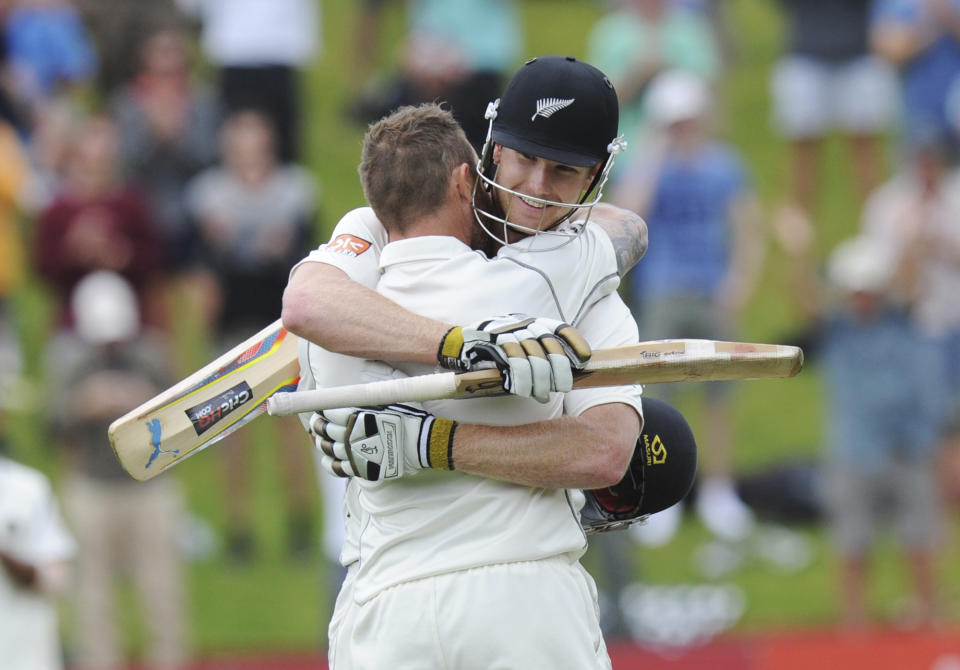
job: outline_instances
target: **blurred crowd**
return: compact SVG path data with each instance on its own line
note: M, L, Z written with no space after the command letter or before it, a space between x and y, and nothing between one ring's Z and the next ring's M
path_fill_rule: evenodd
M53 307L44 371L50 390L48 426L65 471L56 495L43 478L0 456L0 515L36 529L18 535L0 524L0 612L23 610L23 631L57 645L52 595L73 583L75 620L69 658L77 669L119 668L123 655L110 591L119 576L129 576L141 593L150 667L175 668L189 658L181 558L176 536L185 501L173 477L135 483L119 469L105 440L110 421L277 318L288 271L316 242L319 187L305 168L303 70L320 55L320 3L315 0L3 0L0 10L0 442L4 436L4 412L16 410L23 358L14 300L28 275L41 280ZM767 0L782 15L784 43L767 88L775 136L785 143L785 184L776 202L762 202L743 151L724 139L723 96L740 54L727 0L598 0L602 16L585 30L585 59L608 74L618 93L629 151L611 177L610 200L641 213L650 228L650 249L622 287L645 338L745 339L745 312L771 258L780 263L782 299L796 308L797 333L783 335L804 346L809 366L821 372L823 431L809 497L814 513L828 524L838 565L842 620L853 627L869 621L869 565L881 529L893 531L911 575L910 621L927 623L939 616L938 557L944 542L946 512L960 505L960 89L960 1L949 0ZM388 0L356 2L346 116L362 126L401 104L445 100L478 150L486 135L485 107L527 54L521 5L511 0L409 0L404 6L408 29L398 52L384 55ZM698 384L704 419L698 432L702 470L689 506L712 536L731 547L749 546L775 502L757 505L736 468L736 383ZM592 548L610 607L608 635L629 634L616 597L636 578L635 548L663 545L674 537L684 512L678 505L632 531L597 536ZM277 422L275 447L283 453L289 553L310 555L318 506L306 438L294 422ZM249 431L238 431L223 457L224 548L228 559L245 563L258 555L251 519ZM861 216L841 241L823 229L827 140L838 139ZM184 331L207 348L200 355L172 345ZM55 668L54 660L37 657L9 667ZM678 389L651 386L646 392L674 400ZM77 574L69 581L61 568L68 561ZM12 629L0 628L2 650Z
M944 545L947 502L956 502L956 466L960 387L958 343L960 336L960 178L957 141L960 130L960 4L952 0L777 0L784 28L781 54L771 69L768 90L773 132L786 145L786 184L775 202L760 203L749 166L738 148L723 139L722 96L737 46L726 29L726 2L702 3L711 9L665 0L631 0L614 4L589 33L587 58L611 76L621 101L621 129L631 142L631 151L613 179L612 200L643 215L649 226L650 250L628 278L626 290L644 340L668 337L743 339L744 315L766 259L779 261L782 299L796 308L797 333L782 336L804 346L809 366L820 371L823 429L814 470L780 473L761 487L734 472L734 385L700 384L704 417L698 435L702 469L692 505L706 529L729 549L707 556L711 568L763 540L765 516L820 518L827 523L838 566L839 610L844 625L862 626L872 619L868 594L870 567L880 533L890 530L901 552L911 590L896 618L911 625L930 623L943 613L938 557ZM825 227L827 141L839 140L861 218L840 235ZM629 538L646 546L659 546L674 537L682 510L678 506L655 515ZM618 536L596 543L607 555L621 553L627 539ZM644 392L672 397L673 389L657 386ZM623 584L612 578L610 589L623 592ZM614 613L610 627L623 626Z
M19 501L23 530L0 538L0 557L23 568L17 588L35 588L35 600L11 591L7 572L0 576L0 605L5 623L20 605L23 624L2 634L22 634L32 657L8 658L12 644L0 643L0 664L5 668L59 668L59 640L44 572L46 564L72 562L69 661L74 668L120 668L129 660L114 590L128 580L136 589L146 643L142 660L152 668L179 668L190 657L180 531L186 505L175 477L137 483L120 469L105 438L109 422L155 395L198 364L242 341L279 317L280 300L289 270L314 244L319 188L300 162L303 148L301 74L319 52L319 8L313 0L247 1L189 0L128 3L105 0L17 0L0 5L0 142L3 197L0 224L0 350L5 351L0 401L10 404L27 389L9 387L23 361L11 300L28 275L39 279L53 308L48 339L42 346L46 428L57 455L60 518L50 490L35 483ZM294 422L281 423L269 445L286 460L287 540L291 556L304 557L311 551L316 503L309 444ZM250 438L241 432L222 456L221 492L227 557L236 562L252 561L258 553L252 530Z

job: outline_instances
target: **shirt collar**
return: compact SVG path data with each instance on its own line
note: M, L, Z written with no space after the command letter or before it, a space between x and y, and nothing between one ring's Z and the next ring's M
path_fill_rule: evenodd
M416 262L446 260L456 255L473 251L470 247L458 239L452 236L424 236L404 239L388 243L383 249L380 256L380 271L387 269L390 265L409 262Z

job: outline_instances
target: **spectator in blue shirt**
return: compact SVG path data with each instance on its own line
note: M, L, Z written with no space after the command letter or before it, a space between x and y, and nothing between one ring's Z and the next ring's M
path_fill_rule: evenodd
M651 141L635 163L630 164L614 192L616 203L640 213L648 223L651 245L644 259L632 272L630 287L632 306L643 339L680 338L735 339L741 312L757 280L763 254L760 207L742 159L736 149L714 137L709 112L716 104L708 81L687 71L670 69L653 80L646 96L646 110L652 130ZM703 432L701 479L696 507L703 522L720 539L740 541L753 530L753 515L735 492L732 481L732 455L729 383L703 383L708 431ZM663 537L651 542L655 544L672 534L663 518L655 516L640 532L649 542L659 524L663 524ZM661 385L651 392L670 395L672 390ZM665 511L677 521L678 513Z
M29 103L40 103L67 89L88 83L94 75L97 67L97 56L79 15L69 0L20 0L8 15L4 28L7 44L9 62L13 70L18 98Z
M874 6L871 27L871 40L874 50L889 61L899 70L902 90L904 134L909 137L921 129L942 132L951 138L951 148L955 154L958 145L956 132L948 118L947 99L950 85L960 73L960 0L878 0Z

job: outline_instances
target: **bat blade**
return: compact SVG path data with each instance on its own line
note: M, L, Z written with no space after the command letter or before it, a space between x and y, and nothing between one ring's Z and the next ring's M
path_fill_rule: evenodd
M800 348L787 345L690 339L652 341L595 351L583 370L575 372L573 388L677 382L788 378L797 374L803 367L803 354ZM482 370L462 374L446 373L290 393L277 393L266 402L270 415L282 415L348 406L366 406L400 402L487 397L505 394L502 377L497 370Z
M178 462L214 443L266 411L266 400L275 393L294 390L299 380L298 338L285 330L278 320L160 394L114 421L108 429L110 443L121 465L132 478L143 481L152 478Z
M803 367L803 352L799 347L776 344L737 342L697 339L672 339L653 341L596 351L585 368L575 377L574 388L641 383L646 384L691 381L710 381L788 378L796 375Z

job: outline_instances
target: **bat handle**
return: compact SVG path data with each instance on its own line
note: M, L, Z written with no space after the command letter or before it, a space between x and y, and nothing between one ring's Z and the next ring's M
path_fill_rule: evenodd
M456 373L449 372L359 384L296 392L283 392L277 393L267 399L267 412L274 417L340 407L381 405L404 401L412 402L453 397L457 390Z

